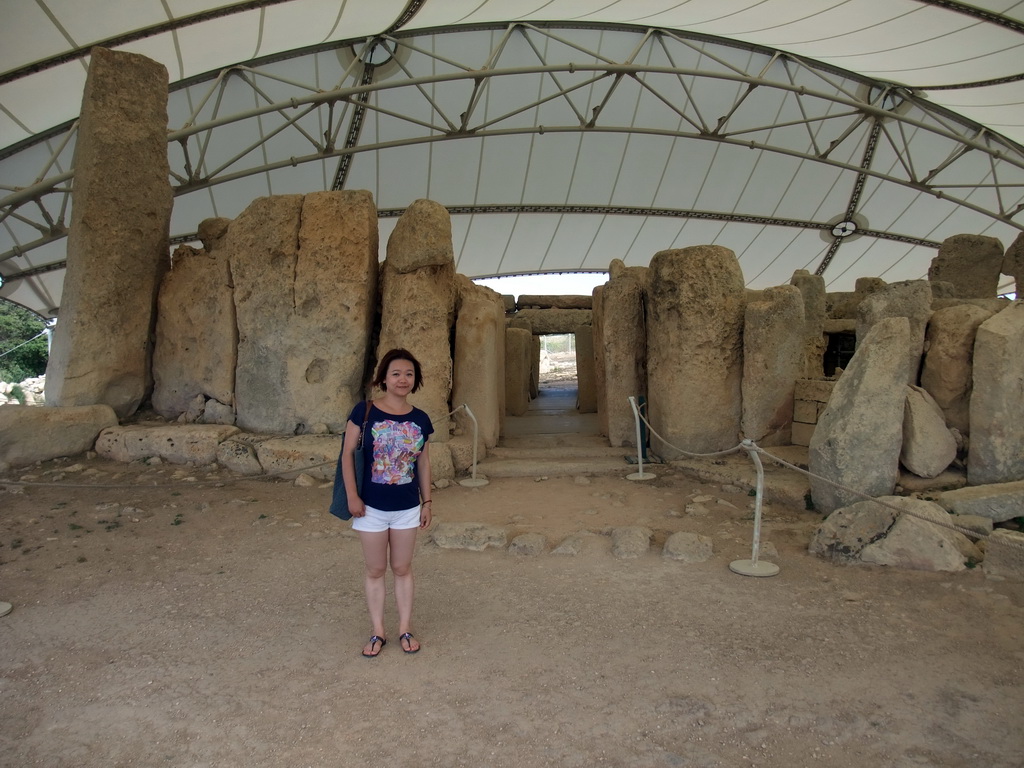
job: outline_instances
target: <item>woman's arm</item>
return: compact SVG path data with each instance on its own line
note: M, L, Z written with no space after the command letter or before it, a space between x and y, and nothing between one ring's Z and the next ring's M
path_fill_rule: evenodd
M341 454L342 470L349 510L353 517L361 517L365 515L365 506L359 495L356 483L355 451L360 438L361 426L349 421L346 428ZM358 471L364 471L361 466Z
M432 517L431 488L432 484L429 451L429 440L424 445L422 451L417 459L417 476L419 484L421 502L420 511L420 527L425 529L431 525Z

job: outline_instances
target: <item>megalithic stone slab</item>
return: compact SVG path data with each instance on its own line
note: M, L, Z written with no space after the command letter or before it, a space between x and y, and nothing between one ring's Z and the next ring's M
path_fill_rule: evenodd
M459 298L455 329L452 406L468 405L476 419L480 444L477 448L494 448L499 440L504 399L505 332L504 309L500 294L486 287L477 285L464 276L458 276ZM465 435L472 436L472 421L464 412L456 415Z
M644 294L642 281L633 274L625 272L613 277L604 285L600 304L602 316L601 344L603 348L604 386L607 435L612 446L635 446L637 433L635 419L628 397L645 397L647 393L647 338L644 310Z
M59 319L55 329L47 368L46 401L49 406L109 405L121 419L133 413L149 393L151 344L157 288L169 261L169 225L172 203L167 146L168 73L164 66L139 55L94 48L84 91L74 162L73 207L67 245L67 264Z

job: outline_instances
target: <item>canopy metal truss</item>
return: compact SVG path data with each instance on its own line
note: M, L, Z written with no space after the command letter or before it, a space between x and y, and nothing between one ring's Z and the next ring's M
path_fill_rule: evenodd
M247 63L171 86L169 154L176 203L198 195L213 212L226 205L212 190L263 178L259 191L370 188L382 219L396 217L413 200L394 193L395 183L445 204L454 217L549 214L729 222L819 234L823 244L787 265L828 275L841 247L861 237L933 250L950 233L943 223L966 213L976 233L987 227L999 235L1024 229L1024 152L1019 145L932 104L913 89L876 81L775 50L662 29L578 24L572 26L517 23L397 33L327 45ZM65 267L62 258L39 263L30 253L67 235L77 122L33 142L38 166L29 183L0 187L0 221L14 245L0 254L0 261L19 260L4 276L13 282ZM501 254L505 241L487 258L466 255L472 240L466 223L457 253L459 269L473 277L510 272ZM776 279L794 233L744 268L748 284ZM453 144L452 150L394 173L410 156L405 149ZM195 242L198 221L176 217L171 235L175 243ZM608 265L609 254L595 254L593 241L571 265L583 270ZM545 173L572 175L541 195L537 181ZM937 206L932 216L908 215L926 203ZM551 157L574 153L572 160L551 168ZM711 173L712 161L725 164L726 175ZM301 168L308 172L292 181L283 173ZM540 148L557 141L554 155ZM910 272L921 273L920 255ZM642 157L639 172L628 169Z

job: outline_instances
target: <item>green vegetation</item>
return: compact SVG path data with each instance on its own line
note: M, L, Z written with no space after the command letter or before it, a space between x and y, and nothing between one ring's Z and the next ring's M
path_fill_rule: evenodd
M0 380L12 383L17 383L27 379L45 374L48 356L48 349L44 323L37 315L10 302L0 299L0 361Z

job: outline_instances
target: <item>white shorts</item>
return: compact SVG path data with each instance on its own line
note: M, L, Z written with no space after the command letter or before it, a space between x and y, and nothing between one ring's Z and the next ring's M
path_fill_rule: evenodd
M392 529L402 530L420 527L420 506L416 506L405 510L384 511L366 505L364 517L352 517L352 526L353 530L368 532L380 532Z

